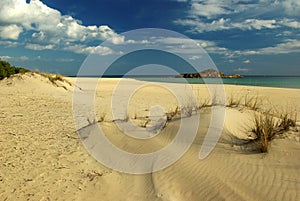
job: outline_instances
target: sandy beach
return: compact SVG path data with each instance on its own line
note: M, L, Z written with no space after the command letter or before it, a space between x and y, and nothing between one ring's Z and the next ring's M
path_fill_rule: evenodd
M151 173L137 175L122 173L105 166L94 159L84 147L77 130L93 123L96 120L82 114L82 125L76 125L73 116L73 93L77 86L75 78L64 78L72 84L58 81L56 85L41 75L28 73L24 75L16 75L0 82L0 200L79 200L128 201L145 200L169 201L230 200L300 200L300 126L299 122L300 112L300 89L291 89L229 85L225 85L227 100L232 97L243 102L245 97L258 97L260 101L259 107L263 109L274 108L278 111L290 109L298 113L296 126L274 138L271 142L268 153L260 153L254 150L251 144L238 143L249 139L253 123L253 115L256 111L246 107L226 107L224 126L221 137L212 152L203 160L199 160L199 152L211 120L211 107L204 107L198 111L200 115L199 125L196 136L188 150L180 159L165 169ZM121 93L113 95L120 79L106 78L100 81L95 94L95 111L97 118L96 125L100 125L107 137L112 143L120 149L137 154L154 152L163 148L173 140L179 128L179 121L175 119L164 124L159 135L147 140L135 139L123 134L114 121L123 117L130 120L141 129L152 128L147 116L151 107L158 105L167 113L175 111L179 104L174 94L156 83L146 83L130 97L129 104L125 112L116 116L112 116L112 96L122 103L122 98L127 92L120 88ZM204 100L209 100L209 95L205 85L193 85L192 89L200 102ZM122 86L132 86L139 85L142 81L127 79ZM189 99L183 93L181 98L188 103ZM93 78L81 78L88 84ZM181 84L172 84L175 88Z

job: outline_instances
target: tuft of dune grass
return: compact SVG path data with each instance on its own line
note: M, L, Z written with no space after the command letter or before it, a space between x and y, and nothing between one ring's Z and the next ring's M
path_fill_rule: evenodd
M48 78L49 81L53 84L58 87L60 87L57 83L57 81L64 82L70 85L71 87L72 85L72 83L71 83L62 76L63 75L57 74L50 74L37 72L37 73L46 78ZM66 90L68 89L64 86L60 86L62 87Z
M274 118L272 115L268 114L267 115L261 114L255 114L254 119L254 127L252 130L253 133L255 133L256 137L254 140L259 146L258 147L259 151L263 153L268 152L269 147L269 143L274 137L276 133L276 129L278 126L279 125L275 123Z
M258 114L256 112L254 115L254 127L252 131L256 136L257 137L253 140L258 144L259 151L263 153L268 152L270 143L274 138L276 135L280 135L286 131L290 130L291 127L295 127L296 126L297 116L297 112L294 108L294 110L286 110L288 109L281 111L281 113L271 111Z

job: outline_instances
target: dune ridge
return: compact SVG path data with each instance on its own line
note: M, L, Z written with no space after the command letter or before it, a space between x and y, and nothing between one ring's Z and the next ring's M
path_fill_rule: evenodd
M253 151L235 139L243 140L248 138L252 122L253 110L231 107L226 109L225 124L221 137L210 155L202 161L198 156L210 121L211 113L210 107L200 110L200 120L197 135L190 148L177 162L165 169L157 172L141 175L133 175L118 172L105 167L88 154L77 134L72 114L72 96L75 82L75 78L64 78L73 84L59 82L58 86L50 82L47 78L37 74L25 74L0 81L0 198L4 200L152 200L166 201L201 200L300 200L299 160L300 144L300 133L296 129L287 132L275 138L271 143L269 152L264 155ZM104 129L108 139L121 149L137 153L145 153L157 150L171 142L178 129L178 120L170 121L160 134L148 140L134 140L122 133L116 126L110 108L111 98L115 87L120 79L101 79L96 94L96 114L98 118L104 116L103 121L96 123ZM288 102L300 112L300 90L226 85L225 89L228 96L233 95L240 97L246 94L256 94L263 99L261 107L265 108L271 106L284 108ZM149 107L159 103L168 111L173 111L178 103L172 94L156 86L152 85L136 92L132 99L128 109L128 117L139 123L140 119L134 117L144 117L149 114ZM193 85L193 89L204 98L208 96L206 85ZM141 81L128 79L127 85L134 85ZM89 125L89 121L85 119L84 125ZM91 78L84 78L88 83ZM285 102L279 97L285 97Z

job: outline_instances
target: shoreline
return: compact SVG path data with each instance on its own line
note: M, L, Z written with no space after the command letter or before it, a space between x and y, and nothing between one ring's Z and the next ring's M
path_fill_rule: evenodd
M185 84L187 83L173 82L164 81L156 80L146 80L133 78L127 77L123 78L117 77L103 77L99 78L95 77L73 77L63 76L66 78L71 80L82 79L91 79L116 80L126 79L140 81L157 83L161 83L178 84ZM253 87L269 88L280 89L291 89L300 90L300 86L298 87L287 87L281 86L283 87L274 86L270 86L252 85L238 84L226 83L222 83L222 85L227 86L235 86ZM194 85L206 85L206 83L193 83L189 83L187 84ZM240 78L224 78L229 80L234 79L242 79ZM208 84L219 84L217 83L207 83ZM198 79L196 78L187 78L190 79ZM210 79L216 79L214 78L207 78ZM186 79L184 78L178 78L181 79ZM299 76L294 76L297 77ZM159 79L161 78L156 78Z
M160 83L177 84L187 84L187 83L173 82L161 81L145 80L133 78L129 78L107 77L95 78L97 77L71 77L65 76L63 77L69 80L84 79L92 79L111 80L118 80L125 79L137 81L146 82ZM252 85L234 84L227 83L223 83L220 85L228 86L247 87L252 88L259 87L257 88L276 89L281 89L300 90L300 86L299 88L287 87L278 87L268 86ZM218 85L220 84L212 83L189 83L188 84L197 86L197 85L201 86L202 85ZM227 78L230 79L236 79L234 78ZM193 79L198 79L196 78L190 78ZM183 79L185 78L180 78ZM212 79L214 79L213 77ZM238 79L240 79L239 77Z

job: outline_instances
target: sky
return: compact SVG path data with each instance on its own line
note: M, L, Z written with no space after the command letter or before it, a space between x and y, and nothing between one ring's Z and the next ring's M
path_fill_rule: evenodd
M104 58L116 55L120 57L124 56L125 51L116 51L121 46L136 44L141 48L156 47L149 44L159 44L168 47L171 52L180 49L181 53L187 54L186 60L203 62L202 57L191 45L187 38L191 39L205 51L219 70L228 74L237 73L247 75L300 75L300 0L166 0L71 0L0 0L0 59L7 61L14 65L36 70L67 75L76 75L79 69L91 53ZM125 33L144 28L157 28L180 33L164 37L156 36L149 39L140 37L136 38L129 38ZM147 61L151 58L159 60L163 63L164 58L159 57L155 58L157 54L149 55L142 53L139 59Z

